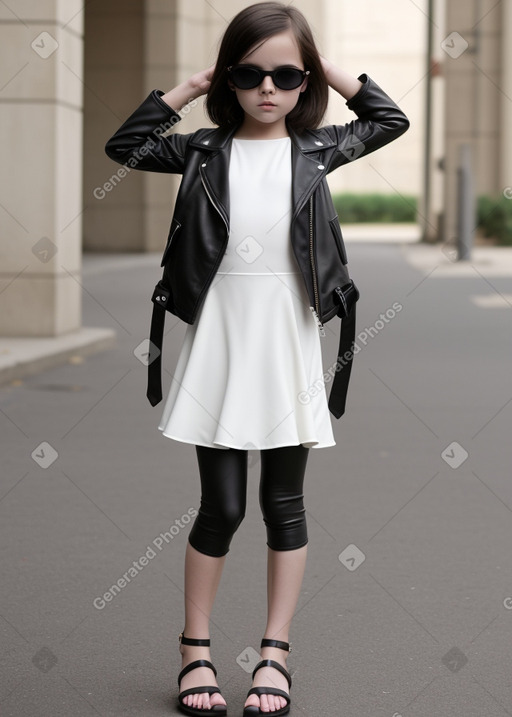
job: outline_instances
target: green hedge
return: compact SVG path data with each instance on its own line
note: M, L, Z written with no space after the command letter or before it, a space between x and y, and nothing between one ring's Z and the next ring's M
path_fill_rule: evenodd
M339 193L333 195L333 201L341 223L378 222L396 223L401 222L416 222L417 198L411 195L401 196L394 194L389 195L376 193L366 194Z
M477 201L477 226L484 236L495 238L500 245L512 245L512 198L508 199L503 195L498 199L485 195L479 197Z
M375 193L367 194L338 193L333 195L334 204L342 225L348 223L383 223L416 222L417 198L412 195L391 195ZM485 237L494 238L500 245L512 245L512 198L509 199L503 195L498 198L483 195L477 198L476 215L476 230Z

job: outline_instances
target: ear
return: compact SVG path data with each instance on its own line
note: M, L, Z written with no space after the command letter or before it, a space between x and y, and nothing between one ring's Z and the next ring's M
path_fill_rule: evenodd
M231 90L234 91L236 90L235 86L231 80L229 78L228 80L228 85Z
M301 84L300 92L303 93L307 88L308 84L309 76L306 76L302 85Z

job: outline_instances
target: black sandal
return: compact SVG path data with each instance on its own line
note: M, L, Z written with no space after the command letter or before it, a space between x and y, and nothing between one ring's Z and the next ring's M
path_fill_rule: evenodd
M268 715L274 717L287 714L290 709L290 696L284 691L277 688L261 686L251 688L247 694L248 698L252 693L260 696L264 694L269 694L283 697L288 702L284 707L274 711L262 711L260 707L255 705L245 706L243 713L243 717L253 717L261 715ZM291 676L285 668L279 663L270 659L264 659L257 664L252 674L253 679L255 674L261 667L269 666L276 669L284 675L288 682L289 688L291 688L292 682ZM276 647L291 652L290 644L286 642L271 639L263 638L261 642L261 648L266 647Z
M215 705L209 709L195 708L183 703L183 698L191 694L200 693L209 693L210 695L221 692L220 688L216 686L201 686L199 687L191 688L179 693L178 698L178 706L181 711L188 715L198 716L205 715L215 715L215 717L220 717L227 714L227 709L226 705ZM192 670L199 667L207 667L211 669L216 677L218 673L210 660L200 659L187 664L181 671L178 677L178 687L179 689L182 678ZM186 638L182 632L179 636L179 639L182 644L189 645L210 647L210 639L198 639Z

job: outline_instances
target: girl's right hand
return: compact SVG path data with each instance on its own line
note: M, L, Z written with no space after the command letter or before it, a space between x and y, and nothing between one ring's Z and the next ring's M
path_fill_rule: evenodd
M186 105L195 99L207 93L211 85L211 80L215 68L215 64L206 69L194 74L187 80L161 96L161 99L169 105L173 109L178 112Z
M189 78L189 83L196 97L200 96L207 93L211 85L211 80L215 67L215 63L208 68L193 75Z

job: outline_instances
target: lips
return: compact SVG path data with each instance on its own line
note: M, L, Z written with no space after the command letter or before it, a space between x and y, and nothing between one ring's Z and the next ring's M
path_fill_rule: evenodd
M265 103L261 103L257 106L264 107L273 107L277 106L273 103L267 102L263 102Z

